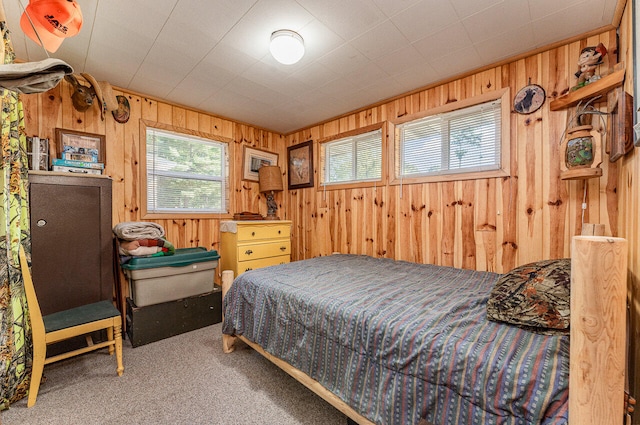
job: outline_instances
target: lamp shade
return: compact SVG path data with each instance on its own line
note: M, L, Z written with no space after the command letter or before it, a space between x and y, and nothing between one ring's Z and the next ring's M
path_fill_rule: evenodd
M305 52L303 38L297 33L290 30L279 30L272 33L270 45L270 52L277 61L283 64L288 65L298 62L303 56Z
M259 179L259 192L272 192L283 191L282 174L279 166L263 166L258 169Z

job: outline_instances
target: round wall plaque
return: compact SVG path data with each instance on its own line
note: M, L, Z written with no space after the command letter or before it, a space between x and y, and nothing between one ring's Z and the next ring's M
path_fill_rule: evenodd
M529 114L538 110L543 104L546 98L546 94L544 90L541 86L534 84L529 84L521 89L516 95L514 99L514 110L521 114Z

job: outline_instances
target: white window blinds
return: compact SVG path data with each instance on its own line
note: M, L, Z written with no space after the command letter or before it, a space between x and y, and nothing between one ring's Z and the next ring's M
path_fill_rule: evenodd
M408 177L495 170L500 168L501 154L501 99L405 123L398 126L400 143L400 176Z
M322 144L325 165L324 176L324 184L344 183L377 180L381 179L382 150L381 129Z
M226 143L219 142L190 135L151 128L147 126L146 137L147 185L147 210L151 213L169 213L176 212L199 213L225 213L228 196Z

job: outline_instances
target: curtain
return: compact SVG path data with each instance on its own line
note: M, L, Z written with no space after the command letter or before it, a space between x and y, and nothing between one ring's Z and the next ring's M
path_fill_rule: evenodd
M8 408L9 404L23 398L27 391L31 372L32 352L31 333L27 310L25 290L18 258L19 246L22 242L30 253L30 234L27 192L28 164L26 152L26 138L24 124L24 113L22 103L17 92L0 89L0 143L2 154L0 165L0 207L3 211L0 215L0 411ZM0 29L3 42L0 46L0 53L3 64L13 63L15 57L6 25L4 10L0 1Z

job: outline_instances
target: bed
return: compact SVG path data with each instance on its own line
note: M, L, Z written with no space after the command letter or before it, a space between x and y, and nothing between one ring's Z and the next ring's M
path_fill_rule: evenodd
M332 255L246 272L234 279L227 271L223 271L224 321L223 326L223 350L231 352L238 337L359 423L393 425L424 424L607 424L615 411L621 423L623 405L624 349L624 299L626 295L626 241L616 238L578 237L573 240L571 266L571 334L568 314L544 314L544 328L537 329L527 322L514 325L497 319L489 306L502 294L496 288L509 282L506 275L356 255ZM533 277L531 269L518 268L518 276ZM599 285L577 285L592 279ZM515 309L517 320L523 310ZM570 385L580 391L569 391Z

